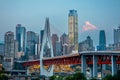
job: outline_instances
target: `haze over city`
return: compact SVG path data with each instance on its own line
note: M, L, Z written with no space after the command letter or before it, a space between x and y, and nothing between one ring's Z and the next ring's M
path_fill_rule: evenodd
M21 24L26 27L27 31L30 30L34 31L35 32L40 33L40 30L44 28L45 24L45 17L48 16L50 20L50 25L53 32L51 33L55 33L59 34L59 36L64 33L64 32L68 34L68 14L70 9L74 9L77 10L78 16L78 20L79 36L79 41L81 41L85 40L88 35L93 39L94 43L95 46L99 44L98 42L99 40L99 30L105 30L106 36L106 40L107 44L112 43L113 43L113 29L117 28L119 26L120 22L120 0L99 0L101 1L95 0L34 0L36 1L30 0L0 0L0 33L1 31L0 37L1 37L0 41L4 41L4 36L5 32L10 31L11 31L15 32L15 28L17 24Z
M120 78L120 0L0 0L0 80L119 80Z

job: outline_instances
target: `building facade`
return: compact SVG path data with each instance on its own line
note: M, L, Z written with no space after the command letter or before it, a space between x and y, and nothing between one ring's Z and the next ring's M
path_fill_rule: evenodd
M27 56L28 57L33 57L35 54L35 32L31 31L28 31L27 34L27 54L26 52Z
M57 35L58 34L52 34L52 40L53 50L54 56L57 56L56 51L56 41L57 43L59 39Z
M78 51L80 52L85 51L94 51L95 49L93 45L93 41L90 36L89 37L88 35L86 40L79 43L79 47Z
M68 44L68 35L64 33L65 34L62 34L61 38L60 36L60 41L62 45L64 44Z
M115 29L113 30L114 34L114 44L118 43L119 41L120 43L120 24L118 28L119 29Z
M14 33L10 31L6 32L4 36L5 46L5 57L14 57Z
M21 25L22 24L17 24L16 29L16 39L18 42L18 50L19 52L23 52L25 56L26 48L26 28Z
M14 58L17 59L18 59L18 55L17 57L18 51L18 41L16 40L14 40L14 54L15 54Z
M69 46L74 46L75 48L74 47L75 51L78 51L78 15L76 10L70 10L68 16L68 27L69 41Z
M105 31L104 30L100 30L99 37L99 46L97 46L97 50L99 51L103 51L106 50L106 40Z
M62 46L61 42L57 41L56 42L56 56L61 56L62 54Z
M4 53L4 48L5 50L4 45L4 43L0 43L0 55L2 55L3 57Z

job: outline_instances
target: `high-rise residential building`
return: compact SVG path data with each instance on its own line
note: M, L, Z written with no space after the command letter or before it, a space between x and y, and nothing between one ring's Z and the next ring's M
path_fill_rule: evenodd
M33 59L38 58L39 52L39 35L36 33L32 31L28 31L27 34L27 49L26 53L28 58L31 59Z
M68 44L68 35L64 33L64 35L63 33L61 37L60 38L60 42L63 44L61 45L65 44Z
M35 40L36 36L35 37L35 32L31 31L28 31L27 34L27 57L31 57L35 56L35 42L36 44Z
M25 56L26 48L26 28L21 25L22 24L17 24L16 29L16 39L18 42L18 50L19 52L23 52Z
M79 47L78 50L79 52L86 51L94 51L95 49L93 45L93 41L90 36L89 37L88 35L86 40L79 43Z
M75 51L78 51L78 17L77 10L70 10L68 16L68 27L69 41L69 46L74 46L75 48L74 47Z
M1 42L0 45L0 55L2 55L3 57L4 53L4 48L5 50L4 45L5 44Z
M9 31L7 32L6 32L4 36L5 46L5 57L11 58L10 57L14 58L14 33L10 31Z
M106 50L106 40L105 31L104 30L100 30L99 39L99 46L97 46L97 50L99 51L103 51Z
M56 42L57 42L59 38L58 38L57 34L52 34L52 39L53 51L55 57L56 55Z
M118 43L119 41L120 43L120 24L118 28L119 29L114 29L113 33L114 31L114 44Z

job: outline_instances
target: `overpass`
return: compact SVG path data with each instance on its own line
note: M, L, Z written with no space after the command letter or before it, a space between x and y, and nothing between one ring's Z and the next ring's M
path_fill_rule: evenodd
M111 64L112 66L112 75L116 74L117 72L117 64L120 64L120 51L85 51L87 52L82 52L74 54L59 56L53 57L43 58L42 61L43 59L43 63L45 66L56 65L64 65L77 64L81 64L82 71L85 75L86 73L86 66L88 65L92 65L93 73L92 73L94 78L95 77L97 76L97 64L101 65L106 64ZM24 61L17 61L20 63L24 66L27 67L35 65L40 65L40 59L36 60Z
M93 64L93 55L95 55L98 59L97 65L98 64L111 64L111 56L116 56L116 63L119 64L120 64L120 51L85 51L87 52L82 52L74 54L65 55L61 56L57 56L52 58L51 57L43 58L43 64L46 66L48 66L52 64L54 65L58 64L56 65L61 65L76 64L81 64L81 56L86 56L86 64ZM24 66L27 67L27 66L40 65L40 59L38 59L36 60L22 61L17 61L20 63Z

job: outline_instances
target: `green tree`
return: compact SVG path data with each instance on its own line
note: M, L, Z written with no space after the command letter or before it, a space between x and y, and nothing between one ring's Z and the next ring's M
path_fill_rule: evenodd
M113 76L112 75L108 75L104 77L103 80L113 80Z
M63 76L59 76L54 79L56 80L63 80Z
M73 77L74 76L66 76L65 80L74 80Z
M4 74L0 74L0 80L8 80L8 77Z
M93 79L89 79L92 80L98 80L95 78L91 78Z
M56 76L54 75L50 77L50 80L55 80L56 78Z
M73 80L87 80L84 74L79 72L77 74L76 72L73 76Z
M120 80L120 74L119 73L113 76L113 80Z

